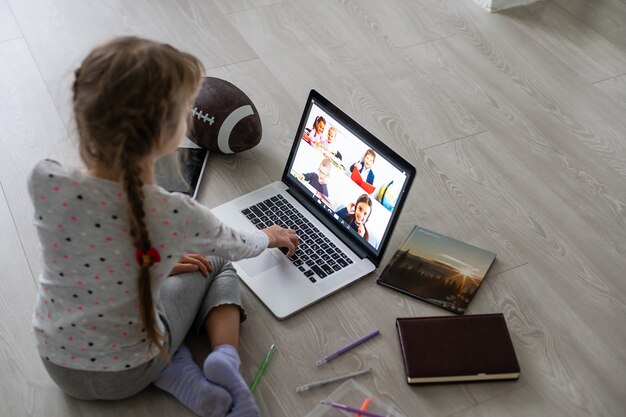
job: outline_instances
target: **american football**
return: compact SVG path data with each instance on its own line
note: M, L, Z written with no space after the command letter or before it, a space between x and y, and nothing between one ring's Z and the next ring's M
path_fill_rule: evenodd
M241 90L230 82L215 77L204 77L200 91L195 100L192 110L193 125L188 138L198 145L212 151L217 151L228 154L247 150L257 145L261 141L262 129L261 122L256 108L247 95Z

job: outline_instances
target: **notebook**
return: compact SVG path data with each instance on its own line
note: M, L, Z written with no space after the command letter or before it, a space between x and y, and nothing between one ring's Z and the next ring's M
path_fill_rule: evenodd
M307 99L281 179L213 209L214 213L225 223L236 229L254 228L261 229L276 224L296 230L300 238L299 250L289 259L278 249L268 249L255 258L239 261L234 264L244 283L278 319L283 319L328 296L371 272L379 265L415 175L414 167L316 91L312 90ZM369 193L353 180L349 167L356 162L361 161L368 150L373 150L376 156L369 168L374 179ZM321 130L316 136L322 140L311 140L308 132L315 127Z
M155 179L157 184L168 191L184 193L195 199L196 197L208 158L209 150L203 149L186 138L176 151L159 159L155 166Z
M396 325L408 384L517 379L521 372L504 317L501 313L476 315L431 317L397 318Z

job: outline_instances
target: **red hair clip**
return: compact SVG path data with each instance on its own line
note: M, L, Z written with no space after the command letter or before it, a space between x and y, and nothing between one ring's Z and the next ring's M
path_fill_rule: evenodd
M136 251L136 258L139 265L143 267L149 267L156 263L160 261L160 254L153 246L146 251L141 250L143 249L137 248Z

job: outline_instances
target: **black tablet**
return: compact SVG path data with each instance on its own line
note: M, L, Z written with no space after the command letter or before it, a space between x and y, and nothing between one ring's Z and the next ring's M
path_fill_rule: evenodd
M158 185L171 192L178 192L186 194L195 199L198 191L199 187L207 161L209 152L205 149L201 148L186 139L185 141L174 153L165 156L158 160L155 167L155 178Z

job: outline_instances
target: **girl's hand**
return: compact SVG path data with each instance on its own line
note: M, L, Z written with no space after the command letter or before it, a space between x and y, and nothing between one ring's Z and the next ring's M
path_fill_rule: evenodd
M365 233L365 225L363 223L359 223L357 233L362 237L364 237Z
M281 227L277 225L273 225L269 227L261 230L268 236L269 241L268 248L287 248L287 256L290 257L294 254L297 249L298 243L298 236L294 230Z
M347 208L349 214L354 214L356 210L356 203L350 203Z
M208 273L212 271L212 266L209 260L205 256L197 254L188 254L182 256L176 264L170 273L169 276L177 275L183 273L200 271L204 277L208 277Z

